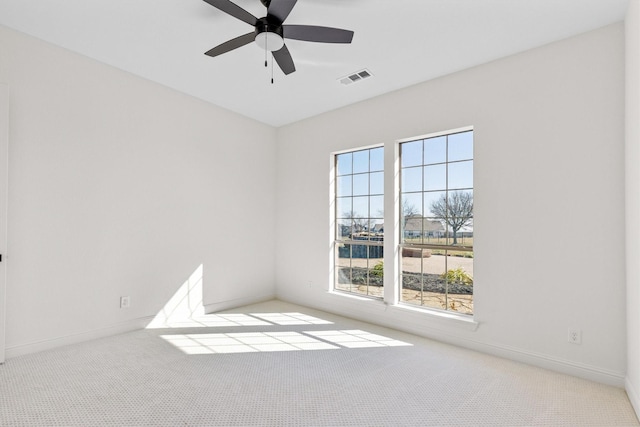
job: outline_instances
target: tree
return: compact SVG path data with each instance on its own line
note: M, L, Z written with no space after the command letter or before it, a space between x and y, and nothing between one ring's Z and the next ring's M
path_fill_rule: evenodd
M369 221L361 216L357 215L355 211L347 211L349 212L344 212L343 217L352 219L352 225L349 226L350 231L349 234L365 231L369 231Z
M406 226L407 220L413 217L419 217L420 215L418 210L416 206L412 204L410 204L406 199L402 201L403 228Z
M457 233L463 227L472 224L473 220L473 193L465 191L455 191L449 193L448 201L444 194L437 200L432 203L430 208L433 215L437 218L444 220L447 225L452 229L453 235L453 245L457 244Z
M420 215L418 209L414 204L410 204L406 199L402 201L402 211L403 229L406 224L407 220L413 217L419 217ZM380 217L384 217L384 211L380 210L377 215Z
M405 198L402 203L402 210L404 218L410 218L415 216L419 216L419 212L416 206L412 204L410 204Z
M402 203L402 208L403 218L406 223L406 219L416 216L419 216L419 212L416 206L412 204L411 204L405 199ZM378 211L378 216L380 217L384 217L384 213L383 209Z

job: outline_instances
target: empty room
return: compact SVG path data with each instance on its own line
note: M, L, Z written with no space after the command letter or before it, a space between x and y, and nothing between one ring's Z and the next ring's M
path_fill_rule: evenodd
M162 0L158 1L0 0L0 426L640 426L640 0Z

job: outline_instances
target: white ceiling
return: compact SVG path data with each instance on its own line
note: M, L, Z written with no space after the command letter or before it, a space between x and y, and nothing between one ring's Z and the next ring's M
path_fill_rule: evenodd
M411 85L623 20L629 0L299 0L285 23L328 26L353 30L355 34L352 44L342 45L286 41L298 70L286 77L275 65L275 84L270 84L270 68L264 68L264 51L251 44L215 58L204 56L204 52L217 45L252 30L249 25L223 13L201 0L0 0L0 24L23 32L273 126L280 126ZM347 86L339 83L337 79L367 67L375 77ZM258 0L236 0L237 4L258 17L264 16L266 10Z

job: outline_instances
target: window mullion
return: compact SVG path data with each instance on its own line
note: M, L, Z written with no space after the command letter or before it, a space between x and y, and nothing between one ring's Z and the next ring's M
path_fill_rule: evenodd
M401 251L398 250L400 230L402 227L399 217L401 216L400 185L399 179L400 175L400 165L398 161L400 147L399 143L394 142L390 142L385 145L384 170L384 258L384 302L389 305L395 305L399 302L401 289L400 281L401 263L400 255Z

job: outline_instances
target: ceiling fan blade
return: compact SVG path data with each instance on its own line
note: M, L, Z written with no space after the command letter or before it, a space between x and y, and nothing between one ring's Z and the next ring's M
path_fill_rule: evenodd
M281 24L286 19L295 5L298 0L271 0L267 12L267 17L277 19Z
M257 18L248 12L244 9L238 6L229 0L203 0L207 3L228 14L253 26L255 26L257 22Z
M252 32L245 34L221 44L204 53L209 56L214 57L238 48L250 43L255 40L255 32Z
M287 75L296 71L294 63L290 53L285 44L280 50L272 52L274 58L286 76Z
M283 34L284 38L313 42L336 43L351 43L354 33L353 31L328 27L304 25L283 25Z

